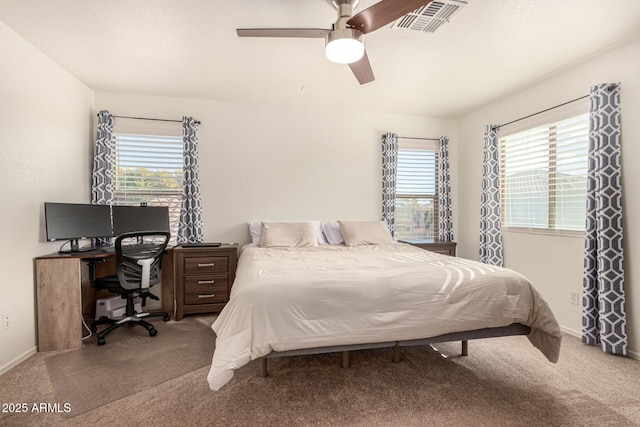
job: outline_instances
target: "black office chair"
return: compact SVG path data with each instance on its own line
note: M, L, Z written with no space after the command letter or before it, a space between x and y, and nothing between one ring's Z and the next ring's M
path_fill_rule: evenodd
M93 287L97 290L105 289L120 295L126 302L125 316L120 319L101 318L93 322L91 326L92 332L96 332L99 324L110 324L109 327L97 334L97 345L104 345L106 335L124 325L140 325L147 329L151 337L156 335L157 331L152 324L142 320L149 317L162 317L165 322L169 320L169 316L167 312L147 313L135 313L134 297L142 297L142 306L144 306L147 298L158 300L160 299L150 292L149 288L161 281L161 262L171 233L163 231L153 231L151 232L134 232L121 235L116 238L115 247L117 270L117 275L92 280Z

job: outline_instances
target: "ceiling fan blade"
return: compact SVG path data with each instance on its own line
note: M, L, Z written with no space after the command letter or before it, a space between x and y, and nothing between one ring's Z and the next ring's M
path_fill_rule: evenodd
M370 82L376 79L375 78L368 58L366 51L365 51L364 55L359 61L349 64L349 66L358 81L362 85Z
M376 30L417 9L432 2L434 0L381 0L381 1L353 16L347 22L348 25L360 31L365 34Z
M326 34L332 30L330 29L302 28L257 28L255 29L236 29L238 36L243 37L281 37L304 38L324 38Z

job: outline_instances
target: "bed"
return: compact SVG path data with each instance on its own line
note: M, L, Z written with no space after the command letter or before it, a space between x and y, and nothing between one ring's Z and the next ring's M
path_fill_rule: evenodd
M242 249L229 301L212 326L217 338L211 366L207 379L211 390L218 390L232 379L234 370L262 357L261 373L266 374L266 357L334 351L343 351L343 366L349 350L360 348L393 347L395 360L400 346L442 341L526 333L531 343L552 362L558 361L561 339L560 328L547 303L524 276L511 270L435 253L384 238L369 243L348 239L342 244L319 243L308 238L270 241L263 235L261 241L264 245L247 245Z

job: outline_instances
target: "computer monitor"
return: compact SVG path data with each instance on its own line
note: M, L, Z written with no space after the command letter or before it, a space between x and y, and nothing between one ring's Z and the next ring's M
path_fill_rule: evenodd
M112 237L111 217L110 206L106 205L44 202L45 215L46 235L47 241L69 240L71 248L68 252L76 252L93 249L92 247L80 248L78 242L81 239L108 237Z
M113 234L117 236L130 232L147 231L170 231L168 206L157 207L159 206L112 206Z

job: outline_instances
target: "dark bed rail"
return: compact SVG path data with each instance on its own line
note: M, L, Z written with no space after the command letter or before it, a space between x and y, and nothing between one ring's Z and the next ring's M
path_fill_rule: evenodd
M444 342L461 341L462 345L461 355L468 356L468 340L523 335L527 335L532 331L530 327L519 323L515 323L504 327L489 328L445 334L434 337L420 339L364 344L360 344L320 347L293 350L278 352L274 351L265 356L260 359L260 368L259 377L266 377L268 368L267 359L272 358L342 352L342 368L348 368L350 364L349 357L349 352L351 351L393 347L393 363L400 363L400 347L404 347L426 345Z

